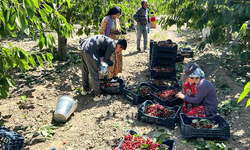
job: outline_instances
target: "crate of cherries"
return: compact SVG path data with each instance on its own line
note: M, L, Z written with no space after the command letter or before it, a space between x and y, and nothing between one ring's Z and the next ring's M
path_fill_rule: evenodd
M171 66L163 66L160 65L156 66L151 66L150 73L150 74L152 78L159 77L171 77L176 76L176 71L175 67Z
M111 79L103 78L105 79L101 80L101 86L103 93L114 94L123 93L123 87L125 87L125 84L123 80L118 78L116 79Z
M179 88L179 84L176 78L152 78L150 79L150 83L153 87L154 86L160 90L168 89L169 85L170 86L174 87Z
M114 150L133 150L140 149L157 150L174 150L175 145L175 141L173 139L169 138L166 140L160 141L154 138L149 137L141 136L135 131L133 130L129 130L126 135L125 134L122 140L119 145L111 149Z
M212 138L225 139L229 139L230 137L230 125L222 116L217 114L211 117L190 117L183 113L180 113L180 125L179 123L181 133L184 138L195 138L199 137L204 138Z
M135 104L139 104L144 102L146 100L150 98L150 92L155 92L153 91L159 90L153 86L150 85L146 83L141 83L140 85L132 88L125 88L124 86L123 91L123 97L132 102Z
M169 107L167 106L163 106L159 104L153 102L149 100L146 100L138 109L138 114L137 118L140 122L141 121L149 123L152 123L163 126L168 128L173 129L175 128L175 124L180 120L177 118L180 111L180 106Z
M183 103L183 100L179 98L176 98L175 96L179 91L180 93L180 90L174 87L167 87L169 88L165 90L161 90L155 91L150 93L150 98L155 101L162 105L167 106L172 106L179 105Z

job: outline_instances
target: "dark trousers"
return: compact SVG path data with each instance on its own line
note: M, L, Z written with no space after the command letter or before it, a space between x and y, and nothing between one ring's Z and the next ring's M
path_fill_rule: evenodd
M100 85L99 74L99 66L97 62L88 54L83 50L81 50L82 69L82 85L84 90L87 91L89 88L89 73L92 81L92 86L96 95L100 95L102 94Z

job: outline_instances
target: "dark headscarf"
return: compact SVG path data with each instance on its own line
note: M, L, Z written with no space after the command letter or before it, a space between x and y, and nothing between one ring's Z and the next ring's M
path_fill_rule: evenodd
M119 13L120 13L121 16L122 13L121 8L118 6L113 6L108 12L105 16L112 15Z

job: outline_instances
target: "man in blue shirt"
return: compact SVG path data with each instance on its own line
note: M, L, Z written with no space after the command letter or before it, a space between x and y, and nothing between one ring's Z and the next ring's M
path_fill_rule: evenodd
M102 94L101 88L100 85L99 73L100 63L100 57L104 57L103 60L105 62L109 65L107 66L112 66L114 61L110 60L110 58L111 54L116 51L118 51L125 50L127 46L127 43L125 39L120 39L117 41L110 38L104 35L95 35L90 37L85 40L80 40L80 46L81 52L82 66L82 82L83 88L82 95L84 95L88 94L90 90L89 87L89 80L88 75L90 74L94 91L95 93L94 101L107 100L111 98L111 96Z

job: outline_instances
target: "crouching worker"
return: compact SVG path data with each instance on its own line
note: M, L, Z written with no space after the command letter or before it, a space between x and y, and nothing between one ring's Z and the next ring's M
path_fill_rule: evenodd
M82 66L82 82L83 88L82 95L87 95L90 91L89 84L88 75L90 75L92 82L93 89L95 93L95 96L93 100L96 101L107 100L111 98L111 96L109 95L104 95L102 92L100 84L99 75L100 61L100 57L103 57L103 61L107 63L109 67L110 66L113 66L113 62L110 58L111 54L116 51L116 52L120 52L121 50L125 50L127 46L127 43L125 39L120 39L117 41L103 35L95 35L88 38L80 43L81 54Z
M218 101L216 96L216 92L214 86L214 85L204 78L204 73L198 65L194 63L189 65L184 69L183 74L182 80L185 81L187 80L190 84L194 83L196 87L196 95L193 96L195 97L190 96L194 94L187 94L186 96L180 92L176 94L176 97L180 98L190 103L198 105L196 107L192 107L192 108L187 114L188 116L197 117L209 117L214 115L217 113L218 105Z

